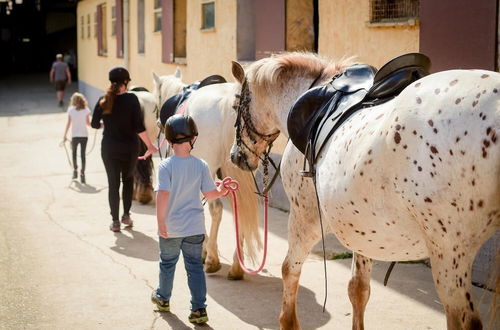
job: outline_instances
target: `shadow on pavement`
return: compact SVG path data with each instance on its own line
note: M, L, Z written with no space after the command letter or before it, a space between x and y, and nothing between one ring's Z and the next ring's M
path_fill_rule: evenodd
M169 312L158 312L163 320L168 324L170 329L183 330L200 329L213 330L213 328L209 325L210 321L206 324L202 325L193 325L193 328L185 325L185 323L179 319L179 318L176 314ZM187 320L187 313L185 317ZM209 315L208 313L209 317L210 319L210 313Z
M139 202L135 200L133 200L132 208L132 212L138 214L150 215L155 216L155 222L156 220L156 207L154 202L151 202L147 204L142 204Z
M159 261L158 248L158 242L150 237L138 231L128 228L114 234L116 239L115 246L111 247L110 249L116 252L124 255L130 257L141 259L148 261Z
M105 189L107 189L107 187L97 188L91 185L87 184L83 184L77 181L73 180L68 187L69 189L80 193L93 194L99 193L101 191Z
M279 329L279 315L281 307L282 289L282 282L281 278L258 275L245 275L245 279L241 281L233 281L227 280L226 275L230 266L224 264L221 270L213 274L206 274L208 291L208 295L220 305L246 323L253 325L259 329ZM327 323L332 318L328 311L322 312L322 305L318 304L316 297L314 292L302 286L299 286L299 306L298 310L299 316L303 324L307 324L309 329L316 329ZM210 316L210 306L207 309Z

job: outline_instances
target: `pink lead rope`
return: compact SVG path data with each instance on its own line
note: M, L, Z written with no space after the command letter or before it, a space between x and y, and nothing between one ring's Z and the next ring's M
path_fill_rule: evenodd
M237 254L240 265L245 272L249 274L256 274L260 272L263 268L265 264L267 253L268 229L268 199L267 192L264 196L264 249L262 261L258 269L254 270L247 268L244 264L243 256L241 250L239 230L238 210L236 196L236 192L239 188L238 182L233 179L227 176L224 180L215 182L218 187L221 183L228 191L224 196L226 196L231 192L233 199L233 210L235 226L237 247Z

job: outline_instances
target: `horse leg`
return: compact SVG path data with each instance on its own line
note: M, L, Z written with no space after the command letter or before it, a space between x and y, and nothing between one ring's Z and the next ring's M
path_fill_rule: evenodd
M470 249L466 243L458 244L451 246L443 246L432 248L430 257L434 282L439 297L444 306L447 322L447 329L479 330L482 329L482 323L477 309L477 305L474 305L472 297L472 283L471 279L472 265L477 249Z
M207 241L205 246L206 250L205 267L205 273L213 273L218 271L221 267L218 255L217 240L219 227L221 222L223 206L222 202L218 199L214 200L208 201L210 214L212 219L211 223L210 234L207 238Z
M319 239L321 234L319 225L316 218L312 219L310 215L304 214L299 214L295 210L296 206L292 206L290 213L289 220L288 240L289 244L287 255L282 265L282 273L283 289L282 306L280 316L280 329L301 329L297 315L296 306L300 275L302 266L309 253L314 245Z
M353 271L353 276L349 282L348 289L349 298L351 302L353 310L353 317L352 330L364 330L364 314L366 305L370 295L370 282L372 267L372 260L354 252L353 259L352 269Z
M237 252L236 249L233 255L233 262L231 267L228 273L227 278L230 280L242 280L244 277L244 272L240 265ZM243 251L243 244L241 243L240 250L241 251ZM243 238L241 236L239 241L242 242Z

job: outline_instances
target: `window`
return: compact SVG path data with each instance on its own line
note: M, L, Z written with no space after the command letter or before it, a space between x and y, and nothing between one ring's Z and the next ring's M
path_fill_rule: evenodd
M155 0L154 3L154 32L161 31L162 29L161 23L162 19L162 7L161 2L162 4L162 0Z
M202 3L202 29L211 29L215 28L215 3L213 2Z
M138 0L138 8L137 12L138 18L137 17L138 23L137 35L138 43L138 53L140 54L144 54L145 52L145 1L143 0Z
M164 1L162 21L163 28L162 33L162 61L165 63L173 63L186 64L186 41L187 19L187 0L173 0L171 1Z
M98 50L98 55L103 56L107 56L107 27L106 16L107 18L106 4L102 4L97 6L97 28Z
M112 36L116 36L116 6L112 6L111 11L111 34Z
M414 19L419 17L419 0L370 0L370 23L380 23L389 22L406 21L410 19Z

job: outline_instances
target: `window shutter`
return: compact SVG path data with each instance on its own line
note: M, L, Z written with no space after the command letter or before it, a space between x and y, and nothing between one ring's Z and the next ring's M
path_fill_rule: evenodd
M102 23L102 5L98 5L97 8L97 46L98 54L99 56L103 55L102 46L103 48Z
M123 30L123 0L116 0L115 8L116 10L116 36L117 48L117 52L116 56L119 58L123 58L124 54L123 53L124 49L123 48L124 35Z
M173 63L174 61L174 0L162 0L162 32L162 61L165 63Z

